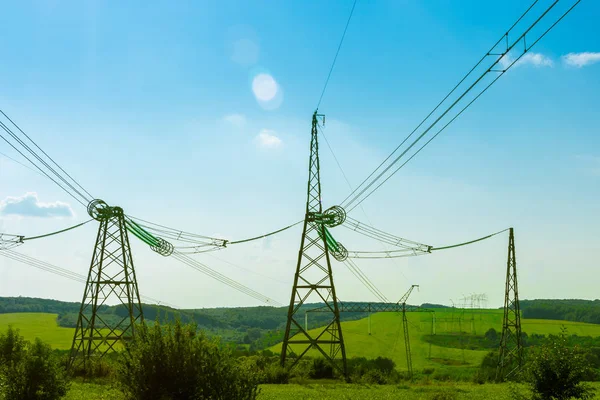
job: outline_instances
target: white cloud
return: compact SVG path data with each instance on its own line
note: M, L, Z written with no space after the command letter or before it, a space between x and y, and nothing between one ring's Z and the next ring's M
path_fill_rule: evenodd
M245 116L242 114L231 114L224 117L223 120L229 124L230 124L237 128L241 128L245 126L247 121Z
M583 52L581 53L570 53L562 56L563 62L567 65L579 68L599 62L600 62L600 52Z
M40 202L36 193L34 192L29 192L20 197L8 197L0 202L0 215L14 215L28 217L39 217L43 218L62 217L70 217L74 215L70 205L67 203L57 201L50 203L44 203Z
M272 149L281 147L282 143L283 143L281 139L275 135L275 131L264 129L257 135L256 139L260 147Z
M537 67L553 67L554 63L550 58L540 53L529 52L522 56L512 67L516 67L526 65L531 65ZM505 56L501 58L499 63L503 68L507 68L514 62L515 58L510 54L506 54Z

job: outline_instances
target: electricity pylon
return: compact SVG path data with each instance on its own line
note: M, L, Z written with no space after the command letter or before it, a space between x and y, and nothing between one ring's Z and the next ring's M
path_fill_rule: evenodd
M315 112L312 118L311 143L306 210L302 237L294 280L281 356L281 365L293 368L304 355L311 349L317 350L339 372L347 376L346 354L340 321L338 302L335 290L330 259L330 250L336 259L338 251L332 247L340 244L332 240L327 228L339 225L345 221L345 212L341 207L335 206L323 212L321 197L320 168L318 150L318 118L323 117ZM327 312L331 314L329 322L316 333L310 333L303 325L300 309L311 295L317 295L318 301L322 301ZM341 356L341 366L337 358Z
M405 345L405 349L407 360L407 367L409 378L411 381L413 377L412 359L410 343L408 322L406 313L407 309L406 303L410 295L415 287L419 288L419 285L411 285L410 289L405 293L399 301L398 304L400 304L402 308L402 318L403 330Z
M143 323L143 314L123 210L119 207L111 207L101 200L93 200L88 206L88 212L91 217L99 221L100 225L78 318L77 327L74 335L69 363L69 367L85 365L91 357L101 357L110 351L114 350L118 343L133 338L136 323ZM118 309L110 314L111 320L104 312L109 305L117 305Z
M520 309L518 293L517 268L514 238L514 229L510 228L509 239L507 268L503 325L496 379L503 380L509 377L521 368L523 361L523 352L521 330Z

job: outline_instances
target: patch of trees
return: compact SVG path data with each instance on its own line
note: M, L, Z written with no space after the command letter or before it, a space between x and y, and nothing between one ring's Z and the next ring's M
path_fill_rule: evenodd
M536 319L544 319L563 320L589 323L600 324L600 300L578 300L574 299L568 300L548 300L541 299L537 300L520 300L520 306L523 318Z

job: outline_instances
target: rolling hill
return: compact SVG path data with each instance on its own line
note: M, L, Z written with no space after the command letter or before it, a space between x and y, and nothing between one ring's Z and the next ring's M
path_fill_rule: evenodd
M438 335L458 335L458 331L468 335L482 335L491 328L501 332L503 314L502 310L461 310L445 308L435 310L435 331L433 313L408 313L413 369L459 367L470 369L477 367L489 350L473 350L433 345L426 341L426 336L434 333ZM348 357L364 357L369 358L384 357L391 358L400 370L406 369L406 355L402 330L402 321L400 313L379 313L371 315L371 335L368 334L368 319L342 322L342 328ZM522 330L529 335L536 334L546 335L559 333L562 326L566 326L570 335L600 337L600 325L567 321L528 319L522 319ZM269 349L278 354L281 350L281 343ZM312 350L307 354L316 356L317 352ZM311 334L317 331L311 330Z

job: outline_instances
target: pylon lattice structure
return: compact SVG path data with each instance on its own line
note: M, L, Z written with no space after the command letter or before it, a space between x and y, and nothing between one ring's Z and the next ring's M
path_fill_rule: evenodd
M337 226L345 221L345 213L341 207L335 207L323 212L321 197L320 168L318 150L318 118L323 116L314 112L312 121L311 144L306 212L297 265L294 280L281 356L281 365L291 368L311 349L317 350L340 373L347 376L346 353L340 322L340 316L333 278L329 252L336 250L330 249L332 240L328 240L330 235L326 227ZM311 296L324 304L325 311L331 314L331 318L325 326L318 329L318 333L311 333L303 327L303 320L300 309Z
M119 207L110 207L101 200L93 200L88 207L88 212L92 217L100 222L95 246L73 340L69 365L85 365L91 357L101 357L107 353L116 349L118 343L133 338L136 324L143 323L143 314L123 210ZM109 320L104 312L109 305L117 305L118 308ZM114 320L116 314L118 319Z
M503 380L509 377L519 370L523 363L523 352L521 331L520 310L518 292L517 267L514 238L514 229L510 228L509 239L507 268L504 311L502 335L501 337L499 358L496 377L497 380Z

